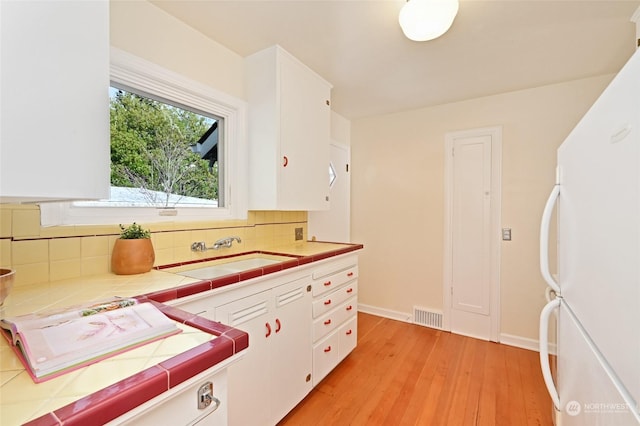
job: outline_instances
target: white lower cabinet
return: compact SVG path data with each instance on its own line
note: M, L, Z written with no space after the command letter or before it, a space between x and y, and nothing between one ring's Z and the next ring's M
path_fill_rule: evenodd
M264 426L275 425L292 409L332 370L357 346L357 327L358 257L351 254L294 268L280 275L254 279L236 287L222 288L177 300L172 306L239 329L249 334L249 346L238 361L228 367L228 425L233 426Z
M318 342L314 344L313 351L313 367L314 387L329 373L356 347L357 341L357 317L352 317L335 332L330 334Z
M226 367L219 367L215 366L208 370L194 377L131 411L109 423L111 425L145 426L150 425L187 425L210 426L224 426L228 424L228 415L227 372Z
M313 273L313 291L314 299L312 303L313 322L311 331L313 342L313 385L315 386L349 354L357 345L357 286L358 266L356 257L351 257L346 259L325 264Z
M309 393L312 387L311 376L312 369L310 325L311 311L310 278L302 278L220 306L215 307L215 320L240 329L249 334L249 346L242 360L229 368L229 425L272 425L277 423Z

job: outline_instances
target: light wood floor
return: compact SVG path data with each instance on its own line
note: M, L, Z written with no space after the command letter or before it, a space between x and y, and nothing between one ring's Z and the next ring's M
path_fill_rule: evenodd
M461 336L424 327L366 314L358 313L358 347L291 412L280 422L279 426L322 425L496 425L500 426L551 425L551 401L547 393L540 373L538 353Z

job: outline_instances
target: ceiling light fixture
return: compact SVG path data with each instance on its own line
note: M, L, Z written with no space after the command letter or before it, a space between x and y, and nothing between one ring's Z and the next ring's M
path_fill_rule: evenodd
M458 11L459 4L458 0L408 0L401 10L399 16L399 23L406 37L414 41L426 41L434 39L444 34L451 26L455 18Z

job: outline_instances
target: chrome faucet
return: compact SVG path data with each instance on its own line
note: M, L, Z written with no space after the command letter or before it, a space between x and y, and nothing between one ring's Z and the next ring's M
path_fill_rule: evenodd
M212 249L216 250L225 247L230 248L232 245L234 240L241 244L241 237L233 236L231 237L223 238L218 240L214 243L212 247L208 247L204 241L196 242L192 243L191 248L192 251L200 251L200 252Z
M226 247L229 248L231 247L234 240L238 242L238 243L242 243L240 238L236 236L232 236L232 237L223 238L216 241L213 246L213 249L218 249L222 247Z

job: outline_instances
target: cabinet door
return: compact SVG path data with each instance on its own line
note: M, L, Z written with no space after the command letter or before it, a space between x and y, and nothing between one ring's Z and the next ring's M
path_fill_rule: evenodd
M265 419L270 419L271 382L270 377L270 341L275 333L274 325L272 321L273 309L273 299L269 290L215 308L215 314L216 320L228 325L241 329L249 334L249 346L243 358L228 368L228 407L229 425L260 425L265 424Z
M311 294L307 288L310 284L310 280L306 278L282 285L273 289L275 308L275 317L274 321L276 325L272 348L272 359L271 370L273 374L272 405L272 413L274 423L279 421L309 393L312 387L311 377L312 361L310 328L311 318Z
M109 1L0 1L0 46L2 69L0 76L0 202L38 201L56 199L92 199L109 197L109 160Z
M329 208L329 173L330 113L329 99L330 93L327 83L288 56L281 54L280 71L280 128L281 134L280 151L283 162L279 175L278 204L284 209L325 210Z
M280 47L274 46L253 54L246 58L246 91L249 104L248 129L249 151L249 209L254 210L326 210L330 207L328 198L329 190L330 100L331 85Z

